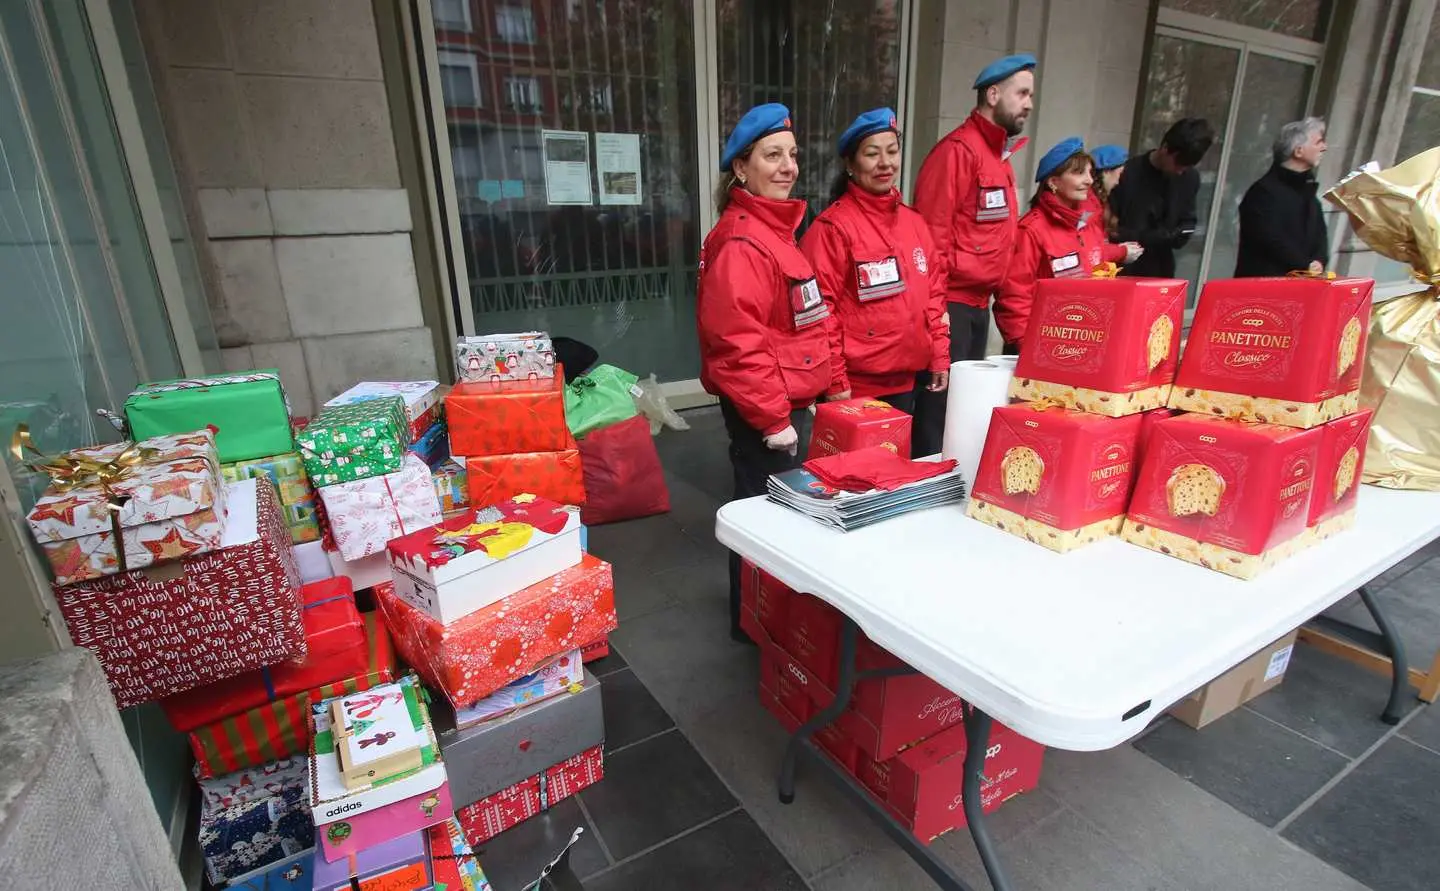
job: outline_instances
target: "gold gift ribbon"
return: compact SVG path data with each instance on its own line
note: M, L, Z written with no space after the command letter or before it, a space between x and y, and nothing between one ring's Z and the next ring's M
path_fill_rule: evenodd
M1091 273L1091 277L1107 279L1112 279L1118 277L1119 267L1115 262L1106 262L1094 268Z
M1334 280L1338 277L1335 272L1330 270L1326 270L1318 273L1311 272L1308 270L1292 270L1286 274L1287 277L1296 278L1310 278L1328 280Z
M132 474L135 469L157 454L159 450L131 443L114 458L105 461L69 455L47 456L34 445L27 423L17 424L9 449L16 461L27 467L50 477L52 487L61 492L97 485L105 497L105 504L109 513L119 572L127 571L120 513L132 497L115 491L114 485ZM28 460L24 457L27 450L39 458Z

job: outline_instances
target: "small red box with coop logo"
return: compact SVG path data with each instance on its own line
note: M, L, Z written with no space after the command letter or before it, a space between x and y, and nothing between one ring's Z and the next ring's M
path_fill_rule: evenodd
M837 454L875 446L883 446L906 458L910 457L912 425L912 416L880 400L857 398L842 401L821 403L816 408L809 454L811 458Z

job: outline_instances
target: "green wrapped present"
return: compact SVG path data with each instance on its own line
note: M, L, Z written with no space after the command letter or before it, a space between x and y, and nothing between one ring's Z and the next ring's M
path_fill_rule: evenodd
M577 439L591 432L634 417L638 412L634 399L639 393L636 387L638 379L635 375L608 364L601 364L586 374L576 378L565 390L565 411L567 426Z
M221 469L225 479L230 482L261 476L267 476L279 495L283 515L295 545L320 539L320 531L316 509L316 494L306 474L301 456L294 452L268 458L224 464Z
M266 369L229 375L148 383L143 384L129 395L123 407L131 439L140 440L163 435L192 432L210 425L216 428L216 445L221 462L234 462L294 452L288 404L276 369Z
M409 425L402 398L396 396L325 408L296 437L307 473L315 486L322 487L393 473L399 470L409 441Z

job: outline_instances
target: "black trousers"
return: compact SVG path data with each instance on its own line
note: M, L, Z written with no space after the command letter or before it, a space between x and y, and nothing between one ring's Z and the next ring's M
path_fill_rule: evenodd
M909 414L914 415L918 395L924 391L924 386L929 383L930 376L929 372L923 372L918 376L923 378L923 382L917 382L916 386L907 391L885 395L880 395L875 398L888 404L894 408Z
M768 476L798 467L805 461L813 417L807 409L791 412L791 422L798 435L797 455L792 456L788 452L769 449L765 446L762 433L752 427L742 418L732 402L721 396L720 403L722 415L730 441L729 453L734 475L734 500L765 495ZM730 610L732 635L740 635L741 581L740 556L732 551L729 558Z
M920 376L915 393L914 427L912 437L912 457L918 458L940 452L942 447L947 395L944 391L933 393L925 389L930 380L930 373L924 372ZM948 307L950 322L950 353L952 362L985 358L989 331L990 311L965 304L951 302Z

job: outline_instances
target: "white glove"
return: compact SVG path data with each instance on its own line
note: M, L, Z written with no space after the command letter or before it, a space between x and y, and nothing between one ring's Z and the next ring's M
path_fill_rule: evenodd
M764 436L763 441L767 448L778 451L785 451L792 456L797 455L798 441L798 435L793 426L789 425L777 433Z
M1126 254L1123 263L1127 265L1132 263L1141 257L1144 252L1144 248L1139 244L1135 242L1125 242L1122 246L1126 249Z

